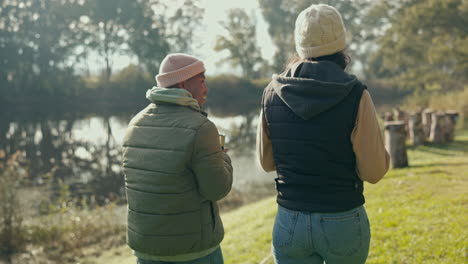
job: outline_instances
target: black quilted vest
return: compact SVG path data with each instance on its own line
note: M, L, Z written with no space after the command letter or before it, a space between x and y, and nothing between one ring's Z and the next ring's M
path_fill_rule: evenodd
M272 141L273 153L277 171L276 185L278 193L277 198L277 203L286 208L299 211L320 212L336 212L345 211L364 204L363 185L356 172L356 160L351 141L351 134L355 125L360 99L365 86L353 76L345 73L335 64L327 61L316 63L302 63L281 75L275 75L272 81L265 89L262 101L263 109L268 126L268 132Z

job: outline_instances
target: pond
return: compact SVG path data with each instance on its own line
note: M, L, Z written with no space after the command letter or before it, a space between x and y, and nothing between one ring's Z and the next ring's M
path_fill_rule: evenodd
M22 182L24 188L32 190L39 190L36 195L30 197L32 203L37 204L41 201L52 200L58 196L63 185L66 185L72 197L79 199L92 199L98 204L104 204L110 201L118 201L125 202L124 177L121 166L122 140L128 123L133 115L140 110L136 108L116 113L101 113L71 112L64 109L44 110L39 111L34 109L18 112L0 113L0 149L4 160L17 151L21 153L21 162L27 179ZM274 194L274 173L265 173L258 164L255 154L255 137L258 109L247 114L228 117L216 116L209 114L209 118L215 123L218 128L219 132L226 135L226 146L233 162L234 172L233 192L235 196L244 200L256 199L260 196Z

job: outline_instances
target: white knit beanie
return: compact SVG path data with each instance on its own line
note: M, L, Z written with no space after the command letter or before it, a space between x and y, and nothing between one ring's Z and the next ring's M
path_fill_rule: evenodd
M345 49L345 28L340 14L334 7L323 4L312 5L301 12L297 18L295 26L295 40L296 50L299 56L303 58L314 58L327 55L330 55Z
M166 56L160 65L159 74L155 76L158 86L165 88L191 78L200 73L205 72L205 68L203 62L197 58L186 54L178 53L174 53Z

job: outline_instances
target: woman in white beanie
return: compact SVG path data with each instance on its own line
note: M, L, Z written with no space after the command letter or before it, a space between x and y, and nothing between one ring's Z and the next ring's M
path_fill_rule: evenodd
M265 171L278 171L276 177L278 212L274 223L272 249L275 263L306 263L349 264L366 263L370 241L370 227L364 206L363 181L377 183L389 169L389 155L385 149L371 98L365 86L354 76L344 71L350 59L344 52L346 46L344 25L340 13L329 5L312 5L299 14L295 27L295 41L297 54L287 66L283 73L275 76L263 92L262 109L257 137L257 149L261 165Z

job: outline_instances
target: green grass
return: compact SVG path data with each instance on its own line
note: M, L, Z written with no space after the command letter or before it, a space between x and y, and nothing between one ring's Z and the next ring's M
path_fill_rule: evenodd
M447 144L421 146L408 149L410 168L394 169L389 172L382 181L375 185L365 184L366 207L371 224L372 234L370 253L367 263L418 263L468 263L468 141L468 130L458 134L455 142ZM221 215L225 224L226 235L222 245L226 264L233 263L259 263L270 255L271 232L276 210L275 198L271 197ZM103 263L126 264L135 263L135 259L127 247L121 247L105 253L102 257L86 259L83 263ZM270 257L265 263L274 263Z

